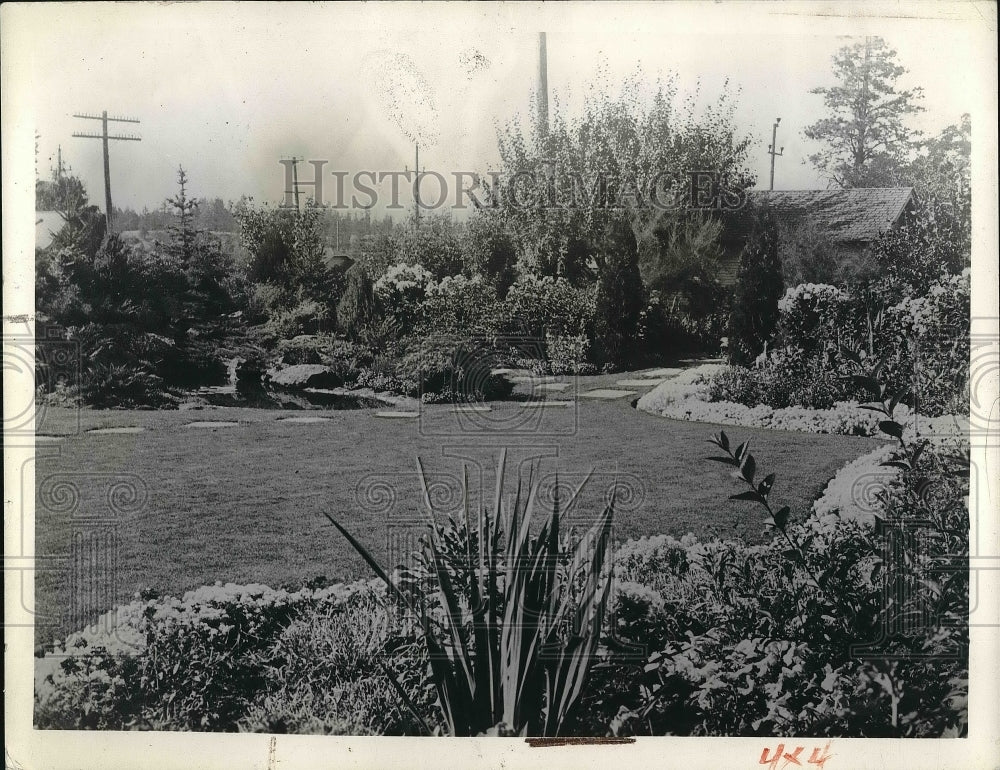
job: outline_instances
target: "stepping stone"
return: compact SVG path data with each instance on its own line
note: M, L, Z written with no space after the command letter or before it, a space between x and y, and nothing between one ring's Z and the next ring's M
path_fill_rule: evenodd
M36 434L35 439L36 443L45 443L62 441L67 437L63 436L49 435L40 434Z
M453 405L452 410L457 413L475 413L488 412L492 411L491 407L486 405Z
M541 400L537 401L519 402L516 407L532 408L553 407L567 407L572 406L574 402L570 401L556 400Z
M616 385L623 387L652 387L660 384L664 381L662 380L648 378L646 379L625 379L616 381Z
M549 391L560 392L564 391L570 387L570 383L548 382L550 383L543 383L536 386L536 389L540 391Z
M579 394L580 398L588 398L606 400L618 399L627 396L636 395L635 391L608 389L596 389Z
M314 416L303 416L299 417L295 417L277 418L277 422L285 423L304 424L309 424L329 422L330 418Z
M662 378L676 375L681 373L684 370L681 368L662 368L639 373L642 378Z
M235 427L239 425L239 422L229 421L199 421L186 424L184 427L187 428L213 429L225 427Z
M519 370L507 368L495 368L497 369L492 369L490 373L493 375L509 375L514 373Z
M86 431L89 434L134 434L143 432L146 428L134 426L123 426L121 427L113 427L97 428Z
M374 416L378 418L395 419L407 419L420 417L420 412L414 411L377 411Z

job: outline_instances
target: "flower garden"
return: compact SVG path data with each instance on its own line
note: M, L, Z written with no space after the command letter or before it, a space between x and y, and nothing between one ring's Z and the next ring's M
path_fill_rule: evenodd
M156 477L156 517L138 519L127 566L139 592L92 624L37 638L35 726L44 729L187 730L355 735L963 737L968 730L971 223L966 183L952 203L927 195L868 246L862 265L795 264L818 280L793 280L781 261L775 213L763 205L705 210L690 199L669 214L596 206L547 210L506 204L459 222L438 214L384 230L366 218L346 269L328 259L329 230L342 222L320 206L272 208L245 199L227 211L236 229L227 243L197 226L182 169L173 225L150 245L110 232L80 186L62 232L35 255L39 333L82 352L68 363L37 345L38 401L64 421L120 415L135 436L106 438L99 459L66 440L62 471L134 469ZM658 171L683 190L689 169L719 169L745 194L754 183L727 93L703 115L672 111L677 87L668 84L646 105L631 93L590 105L584 119L554 118L551 133L526 137L516 122L500 133L500 154L508 177L553 161L592 177L612 171L614 198L628 171ZM551 437L495 432L480 443L501 454L486 494L472 500L465 475L457 511L436 508L424 464L465 456L442 451L478 441L458 432L424 436L410 418L548 407L570 438L551 441L570 484L559 485L556 463L505 464L506 451ZM350 508L358 478L374 469L410 476L415 453L421 486L405 509L422 521L421 536L397 565L373 544L383 523ZM307 393L354 400L355 410L313 416L312 437L283 411L316 408ZM584 462L617 479L605 499L588 497L574 474ZM654 493L640 517L618 491L617 473L641 478ZM322 535L350 554L316 579ZM740 243L734 284L718 277L734 239ZM41 516L39 541L47 546L61 522ZM372 404L406 405L377 426ZM669 365L649 390L635 376ZM323 529L302 526L303 511L324 516ZM212 432L181 431L199 413ZM43 583L40 595L58 605L57 588ZM554 474L553 494L542 494L540 476ZM246 581L213 580L238 568Z

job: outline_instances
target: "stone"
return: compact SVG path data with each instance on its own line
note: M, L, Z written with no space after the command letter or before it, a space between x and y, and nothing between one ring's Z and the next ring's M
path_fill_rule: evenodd
M91 429L86 432L89 434L134 434L143 432L146 428L135 426L121 426L119 427L108 427Z
M278 418L276 422L299 424L309 424L330 422L330 418L314 416L303 416L301 417L288 417Z
M637 387L654 387L662 383L664 381L650 378L643 379L628 379L618 380L615 385L626 388Z
M268 372L268 380L272 386L295 390L303 390L307 388L326 389L331 389L339 387L343 384L341 377L328 367L316 364L299 364Z
M586 398L606 400L616 399L628 396L636 395L635 391L608 389L596 389L579 394L580 398Z
M406 419L417 418L420 416L420 412L414 411L379 411L375 413L375 417L379 418L394 419Z
M226 427L235 427L239 425L239 422L229 421L199 421L186 424L184 427L187 428L212 429Z
M561 392L566 390L570 387L570 383L550 382L552 383L542 383L535 386L535 390L546 392Z
M684 369L680 368L660 368L649 371L639 373L639 376L645 378L662 378L676 375L681 373Z

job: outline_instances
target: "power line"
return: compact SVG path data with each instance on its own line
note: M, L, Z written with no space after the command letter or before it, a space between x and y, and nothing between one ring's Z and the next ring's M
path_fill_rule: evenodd
M103 144L103 155L105 190L107 233L112 233L112 205L109 156L109 140L136 141L141 141L141 138L133 135L108 135L108 122L141 123L138 119L127 117L109 117L107 111L102 111L101 115L87 114L74 114L74 117L83 119L100 120L102 124L102 130L100 134L79 132L73 134L73 137L101 139Z

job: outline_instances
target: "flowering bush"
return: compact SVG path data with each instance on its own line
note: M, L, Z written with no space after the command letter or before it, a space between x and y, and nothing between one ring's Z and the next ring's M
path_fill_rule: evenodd
M594 305L593 290L576 288L563 278L542 277L526 274L519 277L507 292L505 328L512 334L521 334L538 339L544 339L547 332L556 334L577 335L588 331L593 321Z
M494 286L478 275L468 278L462 275L443 278L440 282L427 284L421 311L422 322L429 332L459 334L490 339L498 333L501 315L501 307Z
M294 617L311 612L323 612L346 605L359 592L377 596L379 589L365 582L291 591L260 585L215 584L189 592L182 597L139 598L104 617L90 630L72 634L36 664L36 726L44 728L231 730L265 688L268 655Z
M513 383L504 377L492 374L493 358L483 355L482 347L478 342L444 336L432 336L419 340L415 340L397 364L396 376L412 388L407 394L424 398L425 402L452 401L476 401L508 398L513 389Z
M794 347L810 353L832 346L839 347L840 334L851 314L850 298L845 292L831 285L807 283L788 288L778 303L779 314L778 338L783 346Z
M970 272L968 268L959 275L943 275L930 286L926 295L906 299L887 309L876 339L878 349L893 353L887 360L885 377L892 386L897 388L916 380L914 395L922 415L935 416L950 412L968 413L968 401L970 341Z
M727 401L709 402L697 397L687 397L664 404L658 408L647 410L668 418L683 420L752 427L820 433L867 436L878 435L878 416L861 408L857 402L837 402L832 409L813 409L795 406L782 409L775 409L763 404L752 407ZM658 405L656 398L652 392L644 403L642 398L637 407L644 409L649 404Z
M375 283L373 289L381 315L392 318L403 331L411 331L422 318L421 308L428 287L433 281L433 275L420 265L395 264L389 267L386 271Z
M564 374L584 374L589 372L587 357L590 343L586 335L559 335L548 333L546 337L546 354L548 362L548 373L557 375Z
M742 542L661 536L625 543L616 553L616 573L623 581L616 594L615 624L607 628L606 664L596 670L582 700L585 709L577 716L579 730L606 728L613 734L731 735L843 735L873 737L962 736L967 729L968 639L967 573L962 569L949 581L927 585L926 571L939 558L960 558L968 553L967 478L940 444L917 445L900 438L899 445L879 451L901 473L881 490L877 523L844 515L834 487L804 521L795 522L788 507L774 508L769 501L776 475L756 479L756 463L744 443L733 451L724 433L714 440L723 453L711 459L735 466L749 490L733 497L760 503L775 534L772 542L749 546ZM885 432L903 436L890 402L882 401ZM643 651L642 658L625 664L617 650ZM873 455L854 465L852 476L877 458ZM906 535L915 527L920 537Z

